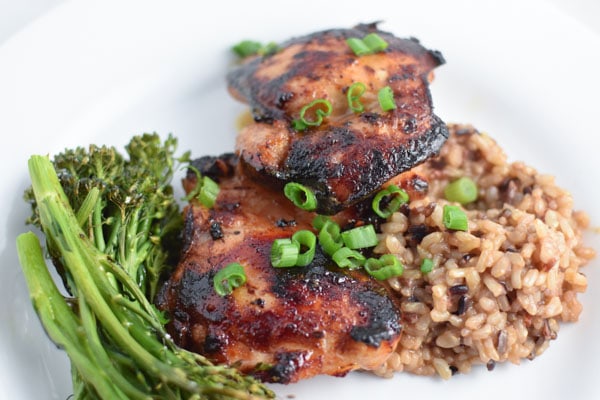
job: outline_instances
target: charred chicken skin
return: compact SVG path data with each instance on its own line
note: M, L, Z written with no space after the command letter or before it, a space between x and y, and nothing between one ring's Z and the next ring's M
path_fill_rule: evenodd
M428 85L433 76L432 70L444 62L440 53L426 49L414 39L401 39L378 29L374 23L349 29L328 30L289 40L275 54L250 58L229 72L227 79L229 90L235 98L249 104L255 121L243 129L237 137L236 149L242 160L264 179L265 175L281 185L290 181L301 183L314 191L318 201L318 213L331 215L369 196L391 178L436 154L449 135L445 124L434 114ZM298 118L303 107L317 99L328 100L333 110L320 124L301 131L294 128L293 121ZM384 51L357 57L346 43L346 39L354 37L361 38L374 31L389 44ZM365 109L361 112L353 112L349 107L347 93L350 86L358 82L362 83L366 90L359 99ZM383 111L378 102L378 91L387 86L391 88L396 105L395 110Z
M328 257L319 252L308 267L274 268L270 262L270 250L274 239L290 237L297 229L311 229L312 214L298 209L277 190L248 178L234 156L204 158L194 163L201 172L219 181L220 192L212 210L193 202L186 209L185 245L181 261L159 296L159 307L168 312L170 320L168 328L177 343L184 347L203 354L217 362L233 365L266 381L286 383L320 374L341 376L355 369L375 369L383 363L395 348L400 338L400 312L383 286L369 279L363 274L336 268ZM225 297L218 296L213 287L214 274L232 261L244 265L247 282ZM340 222L354 220L356 210L349 210L335 217ZM188 174L184 185L190 191L196 183L195 174Z

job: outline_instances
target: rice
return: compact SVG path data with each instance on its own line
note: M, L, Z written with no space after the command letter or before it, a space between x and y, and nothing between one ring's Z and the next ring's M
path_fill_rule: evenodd
M583 309L576 295L586 290L587 278L579 270L595 256L595 252L582 244L582 232L588 227L589 219L585 213L573 210L573 201L570 194L556 185L552 176L540 174L534 169L521 162L508 163L505 153L489 136L479 133L469 126L451 125L449 139L437 157L413 169L413 173L429 185L422 196L412 196L410 202L380 226L381 240L374 252L395 254L405 266L403 276L389 280L389 285L397 296L403 315L403 334L397 350L376 373L387 377L400 370L421 375L438 375L447 380L457 372L466 373L476 364L486 365L489 370L498 362L520 363L522 359L532 359L540 355L557 336L560 323L577 321ZM468 217L468 232L445 229L442 219L443 206L450 203L444 198L443 189L450 181L463 176L471 177L478 185L478 201L463 207ZM419 270L424 257L434 261L434 269L426 274Z

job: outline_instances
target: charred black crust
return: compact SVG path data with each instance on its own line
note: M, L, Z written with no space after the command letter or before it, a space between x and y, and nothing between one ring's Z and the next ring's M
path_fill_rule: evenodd
M286 384L290 383L298 371L303 365L306 359L306 352L294 351L296 352L282 352L275 355L276 361L275 365L265 368L260 364L252 373L253 376L265 382L279 383Z
M307 298L304 294L290 289L295 281L303 281L303 288L318 293L323 296L336 296L338 292L335 287L340 287L344 293L351 293L352 301L356 303L367 318L364 323L352 327L350 333L351 338L355 340L376 348L380 346L383 341L391 340L401 332L401 314L397 307L390 298L389 294L381 287L370 281L359 282L344 271L337 268L330 259L319 250L311 265L306 268L295 268L276 271L273 292L283 299L301 304Z
M195 229L194 213L192 208L189 207L184 210L184 220L183 231L182 235L183 243L181 251L181 254L186 254L193 242Z
M407 142L397 147L385 149L385 155L381 146L364 147L364 152L361 159L330 166L328 157L315 157L324 153L333 146L341 150L352 145L358 140L350 127L333 127L329 133L320 141L314 144L306 141L297 141L292 144L285 163L285 174L282 179L301 183L311 188L315 193L318 203L317 213L334 214L349 206L366 198L380 187L383 183L402 172L410 169L437 154L447 139L449 134L446 124L433 114L431 128L427 132L409 138ZM345 202L340 202L330 183L333 179L343 177L342 176L355 180L351 182L353 189Z
M402 328L400 322L399 313L396 307L386 294L373 291L366 291L362 292L352 292L358 303L365 305L365 308L372 311L368 317L368 321L365 325L355 326L351 329L350 336L355 340L366 344L373 347L379 347L382 341L390 340L398 335Z
M222 230L221 228L221 224L217 221L212 220L210 223L209 231L212 238L214 240L222 239L224 235Z
M223 178L230 177L234 174L235 168L238 162L238 157L233 153L225 153L219 156L204 156L193 160L191 163L192 168L188 169L186 177L187 180L196 180L196 170L204 176L207 176L218 182Z

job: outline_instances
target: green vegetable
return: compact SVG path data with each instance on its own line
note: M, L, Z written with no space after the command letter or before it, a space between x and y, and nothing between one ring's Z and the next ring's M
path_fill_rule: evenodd
M296 266L300 249L300 245L296 242L289 238L283 238L279 239L275 239L272 245L270 253L271 264L275 267L279 268L282 267L291 267Z
M392 254L384 254L379 259L369 258L365 263L364 267L368 274L378 280L386 280L390 278L400 276L403 274L404 268L396 256Z
M382 38L377 34L373 32L368 34L362 39L353 37L346 40L347 44L357 56L361 56L371 54L378 52L383 51L388 47L388 43Z
M373 53L384 51L388 47L388 43L380 36L376 33L368 33L362 40L371 51Z
M365 264L366 258L359 252L355 250L351 249L347 247L341 247L331 256L333 261L341 268L345 268L354 269L359 268Z
M245 283L247 279L245 272L242 265L238 263L230 263L216 273L213 279L213 286L216 293L220 296L225 296L232 293L235 288L239 287Z
M328 219L323 225L320 230L318 236L318 241L322 249L327 255L331 256L344 245L340 232L341 228L338 224Z
M393 184L392 184L377 193L373 199L372 204L372 208L375 213L382 218L388 218L404 204L409 201L409 196L404 190ZM387 201L387 205L382 209L382 202Z
M462 177L455 180L450 183L445 187L444 192L446 199L450 201L457 202L463 204L467 204L472 202L476 200L478 195L478 189L476 184L473 180L468 177Z
M239 57L243 58L258 54L259 50L262 48L262 44L260 42L251 40L243 40L232 47L233 52L239 56Z
M314 233L308 230L299 230L293 234L292 241L298 244L299 250L298 256L295 265L298 266L306 266L310 264L314 258L316 250L316 237Z
M243 40L232 47L233 52L241 58L244 58L255 55L265 55L263 56L271 55L279 51L280 47L274 42L270 42L264 45L258 41L248 40Z
M312 126L319 126L323 123L323 118L328 116L332 113L333 109L331 102L325 99L316 99L311 102L303 107L300 111L299 119L295 120L292 123L295 130L302 131ZM307 118L306 113L311 110L312 110L314 114L314 119Z
M351 249L358 249L372 247L378 245L378 239L373 225L370 224L350 229L342 232L341 236L345 246Z
M311 263L314 258L316 249L316 237L314 233L308 230L299 230L293 234L292 238L283 238L274 240L270 251L271 264L275 267L283 267L306 266Z
M468 221L467 217L465 213L459 206L449 205L445 205L443 209L443 223L445 227L452 230L467 231L468 229Z
M428 258L424 258L422 261L420 268L421 272L424 274L430 273L433 269L434 265L433 260L432 260Z
M313 218L312 225L315 230L320 231L324 225L327 221L331 221L329 217L324 215L317 215Z
M354 112L360 112L364 111L364 105L360 102L360 98L365 91L366 87L363 83L359 82L355 82L348 88L347 95L347 99L349 108Z
M368 55L366 54L371 54L371 51L367 45L362 39L356 38L352 37L354 38L348 38L346 41L348 45L357 56Z
M379 90L378 95L378 100L381 107L383 111L390 111L397 108L394 99L394 95L392 90L390 86L385 86Z
M317 202L316 198L314 194L310 189L303 185L295 182L288 182L284 187L284 195L298 207L304 210L311 211L317 208Z
M188 161L189 154L175 158L176 139L169 137L163 144L157 134L133 137L127 147L128 161L114 148L91 146L87 149L65 150L52 161L44 156L32 156L28 162L32 185L25 197L32 204L33 212L30 222L40 227L46 237L46 249L60 273L71 299L63 297L48 271L39 241L33 233L24 233L17 238L17 246L21 264L35 309L51 339L69 355L72 364L74 399L176 399L271 398L275 395L265 386L229 367L213 365L202 356L180 349L174 344L164 328L165 318L152 303L159 279L168 269L172 255L168 249L182 226L181 214L173 195L170 181L177 164Z
M185 199L189 201L196 198L202 205L208 208L212 208L220 191L220 188L216 182L207 176L202 176L200 172L196 168L189 164L188 170L193 171L196 176L197 182L193 190L189 192Z

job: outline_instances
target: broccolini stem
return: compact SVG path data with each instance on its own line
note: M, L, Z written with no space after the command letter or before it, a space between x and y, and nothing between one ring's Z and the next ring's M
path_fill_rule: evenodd
M120 399L126 400L126 396L115 387L110 380L97 373L101 369L88 356L84 345L78 336L79 326L77 318L56 286L48 271L40 244L36 235L30 232L17 236L17 247L18 253L33 305L41 320L47 333L54 342L65 350L78 371L85 375L89 381L103 398Z
M95 246L99 251L104 252L106 245L104 236L102 228L102 207L101 202L96 202L96 205L93 211L92 216L92 226L94 237L93 235Z
M70 208L51 163L45 156L33 156L29 162L33 188L37 201L42 225L45 229L45 233L55 238L55 243L62 257L65 267L70 271L78 291L77 295L85 297L93 311L104 323L105 328L112 339L143 367L152 373L162 377L166 382L170 382L190 391L195 391L197 386L194 382L187 380L183 371L173 368L157 359L135 340L131 336L129 329L116 314L121 314L121 310L111 310L106 298L116 293L115 288L108 281L106 271L97 269L92 267L101 265L105 255L89 243L85 234L81 230L73 213L69 212Z
M72 209L49 159L42 156L32 156L29 162L31 179L41 226L54 255L67 272L72 282L70 289L78 301L78 310L72 310L57 289L47 271L38 241L35 252L27 249L35 247L26 234L18 243L24 269L37 310L51 338L67 351L78 373L75 377L76 390L83 398L94 398L94 392L102 399L147 399L151 398L180 399L186 398L211 399L235 398L242 399L273 398L275 394L261 384L231 368L214 366L203 357L178 348L168 337L162 325L157 311L137 285L133 277L111 257L114 253L106 254L99 250L81 228L80 222ZM136 220L134 246L144 251L144 240L137 246L138 234L150 234L139 232ZM98 234L94 228L92 239L98 239ZM95 202L97 208L102 201ZM121 250L115 247L115 254Z
M99 200L100 193L99 188L93 187L87 195L79 209L77 211L76 215L79 226L83 226L92 213L96 205Z
M150 398L141 390L124 377L122 373L115 368L106 349L104 347L99 336L96 320L85 299L85 297L80 295L77 302L82 324L84 329L90 350L89 354L96 362L100 368L98 373L104 375L108 380L113 382L117 387L121 389L128 399L133 399L146 400ZM143 388L147 391L151 388L147 387Z

